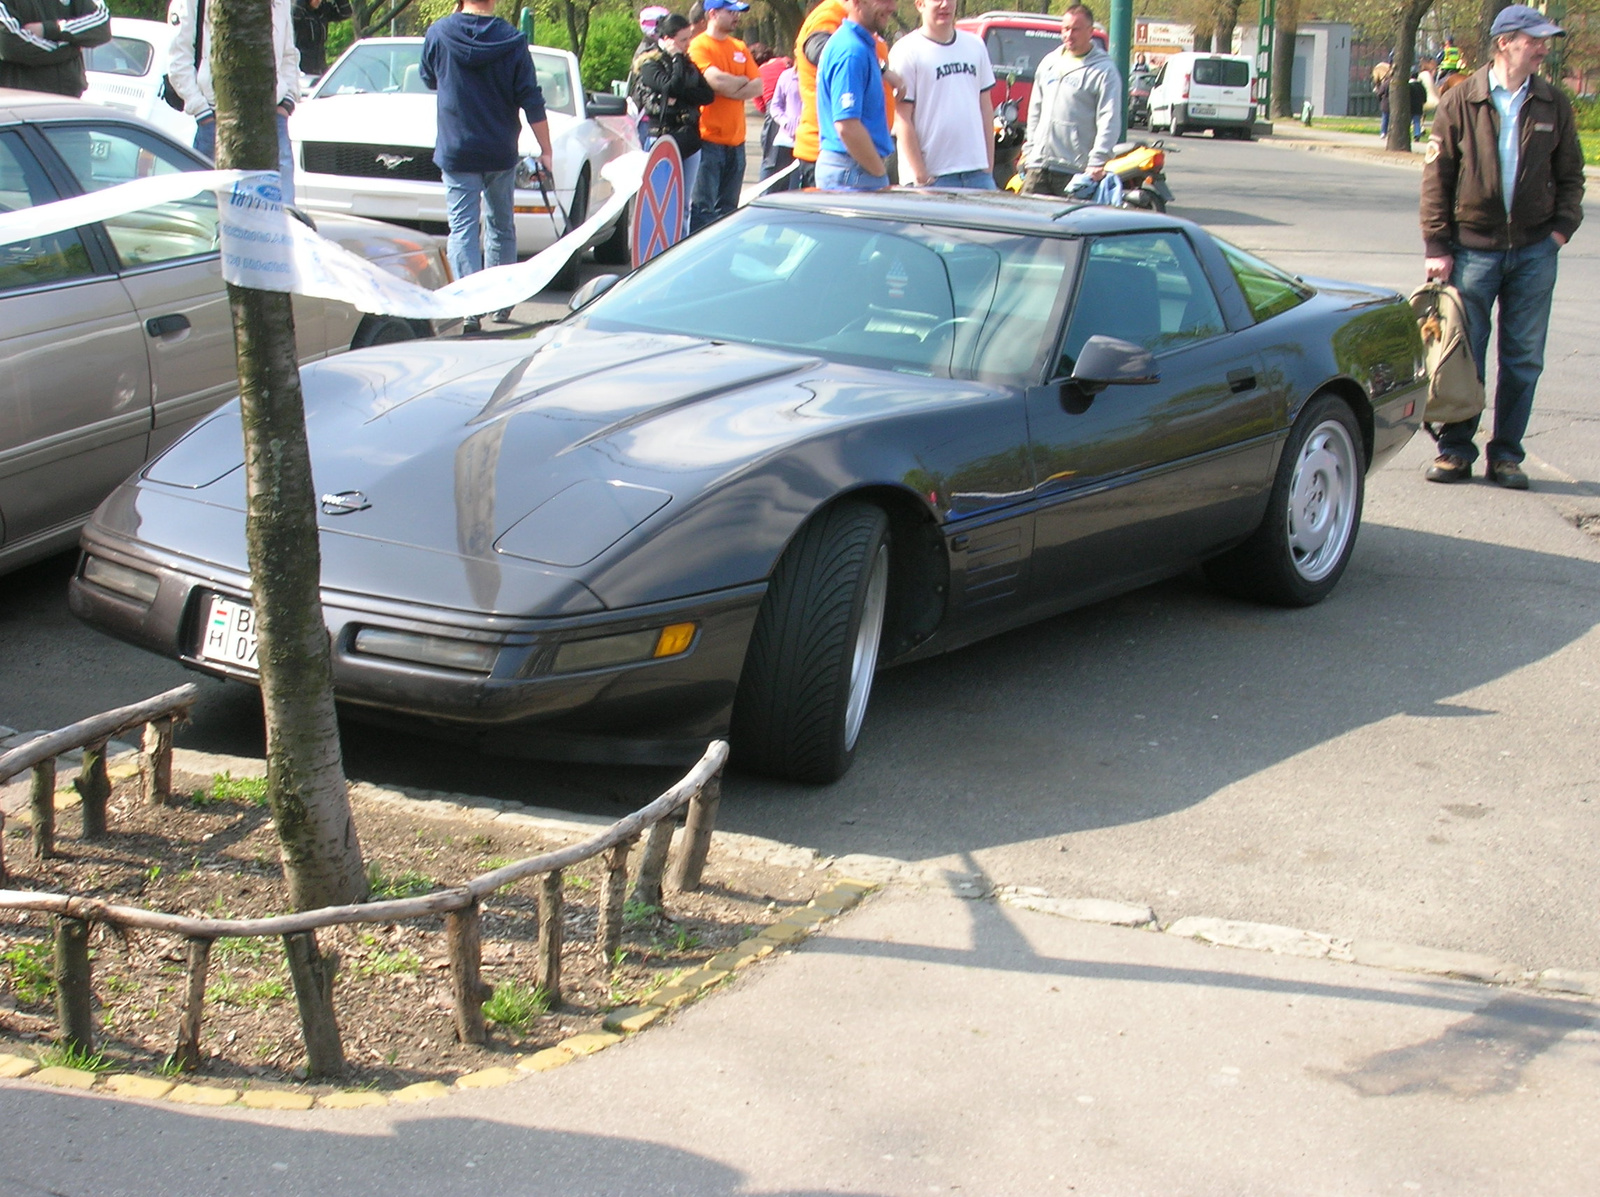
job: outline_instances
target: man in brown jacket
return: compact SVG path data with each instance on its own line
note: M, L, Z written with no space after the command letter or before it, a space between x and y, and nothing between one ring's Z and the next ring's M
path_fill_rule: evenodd
M1470 345L1480 379L1484 377L1491 314L1498 301L1498 370L1492 436L1487 448L1486 478L1510 489L1528 488L1522 442L1540 375L1559 254L1582 220L1583 158L1570 101L1536 73L1549 51L1550 39L1565 32L1530 6L1515 4L1503 9L1492 23L1493 61L1440 100L1426 154L1420 211L1428 279L1450 280L1463 296ZM1473 439L1480 421L1476 418L1442 426L1438 457L1426 471L1427 480L1446 483L1469 480L1478 451Z

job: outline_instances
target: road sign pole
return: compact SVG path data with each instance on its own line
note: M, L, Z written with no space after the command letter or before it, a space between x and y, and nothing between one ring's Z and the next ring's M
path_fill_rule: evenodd
M1127 128L1128 93L1131 58L1131 37L1133 21L1133 0L1111 0L1109 33L1111 57L1122 81L1120 138Z
M1260 12L1257 43L1257 95L1258 119L1270 120L1273 115L1273 77L1275 56L1276 26L1275 18L1276 0L1260 0Z

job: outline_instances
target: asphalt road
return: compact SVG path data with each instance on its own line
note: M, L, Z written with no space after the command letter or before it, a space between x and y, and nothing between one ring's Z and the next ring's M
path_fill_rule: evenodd
M881 677L854 772L832 788L808 789L731 776L722 810L723 827L804 843L830 854L869 853L935 861L1061 895L1149 902L1163 918L1203 913L1496 954L1532 967L1600 968L1600 929L1588 883L1600 833L1600 776L1592 757L1600 715L1594 627L1600 607L1600 546L1579 524L1600 514L1600 405L1591 386L1600 239L1586 228L1564 254L1548 366L1530 434L1532 494L1423 484L1424 438L1369 482L1367 518L1350 570L1331 601L1305 612L1250 607L1217 596L1191 577L1176 580ZM1295 271L1351 277L1408 290L1421 280L1415 170L1275 147L1185 139L1169 167L1177 212ZM63 557L0 580L0 724L47 728L193 678L180 668L101 638L71 621L61 597L71 560ZM559 766L491 758L347 725L344 751L352 777L453 789L591 812L619 812L654 792L669 775L659 770ZM215 751L260 753L259 705L248 688L202 680L204 696L179 743Z

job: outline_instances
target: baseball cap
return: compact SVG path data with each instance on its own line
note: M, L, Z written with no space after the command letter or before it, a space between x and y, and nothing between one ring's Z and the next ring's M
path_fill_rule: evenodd
M1526 33L1533 37L1540 38L1566 35L1565 31L1536 9L1524 4L1513 4L1500 11L1491 25L1490 36L1495 37L1520 32Z
M741 2L741 0L705 0L704 7L707 12L718 9L725 9L737 12L743 12L749 10L749 4Z
M653 33L659 21L669 15L670 11L665 7L657 5L651 5L642 9L639 14L639 26L644 33Z

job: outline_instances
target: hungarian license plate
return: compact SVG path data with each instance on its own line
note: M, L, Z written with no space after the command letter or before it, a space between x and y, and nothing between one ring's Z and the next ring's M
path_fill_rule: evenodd
M211 594L203 622L199 656L204 659L255 671L258 667L257 658L258 642L253 610L250 604Z
M1191 115L1204 116L1213 116L1217 113L1214 105L1192 104L1190 108Z

